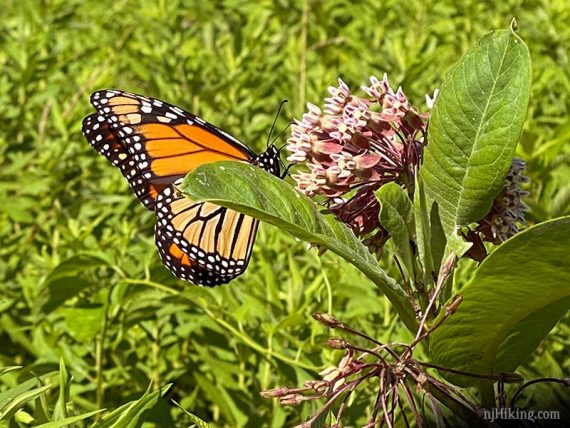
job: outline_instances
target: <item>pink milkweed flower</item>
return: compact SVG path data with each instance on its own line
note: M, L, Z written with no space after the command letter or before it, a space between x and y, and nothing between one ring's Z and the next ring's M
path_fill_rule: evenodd
M330 97L326 98L323 110L311 103L301 120L294 123L287 144L290 162L304 164L308 170L293 174L298 189L310 197L318 195L324 196L331 211L352 228L357 236L366 236L379 229L378 215L380 207L374 192L383 184L394 181L413 191L415 173L422 159L423 149L426 143L428 113L420 113L410 102L400 87L394 92L385 74L381 81L372 75L369 86L362 87L366 97L354 95L346 83L339 79L337 87L328 87ZM377 244L382 240L374 239Z
M518 224L527 224L523 213L528 212L529 208L521 199L529 195L529 192L521 189L520 184L529 182L529 177L525 176L526 164L522 159L515 157L512 162L511 167L506 177L503 188L496 198L490 211L485 218L478 222L479 224L476 230L481 233L483 240L496 244L499 244L513 236L519 231Z

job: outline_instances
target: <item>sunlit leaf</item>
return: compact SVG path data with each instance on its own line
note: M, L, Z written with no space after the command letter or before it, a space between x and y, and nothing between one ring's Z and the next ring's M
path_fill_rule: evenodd
M431 352L434 363L452 369L485 375L514 371L532 352L540 342L570 308L570 249L569 240L560 238L570 235L570 216L537 225L522 232L504 243L484 260L469 283L457 293L464 298L458 310L433 333L430 342ZM441 372L459 385L477 384L480 380Z
M238 162L217 162L196 168L187 176L181 186L181 191L190 198L197 201L208 201L240 211L286 230L294 236L316 245L329 249L347 260L367 275L390 300L406 324L412 328L415 324L413 311L405 293L395 280L387 275L381 268L368 250L347 227L332 216L320 213L316 205L305 196L296 191L292 186L255 166Z
M526 115L530 91L531 73L529 51L521 38L509 29L490 32L467 52L446 76L431 115L427 145L424 155L424 163L420 172L426 186L426 194L437 204L445 232L449 235L459 227L482 219L489 211L493 201L501 189L510 166Z

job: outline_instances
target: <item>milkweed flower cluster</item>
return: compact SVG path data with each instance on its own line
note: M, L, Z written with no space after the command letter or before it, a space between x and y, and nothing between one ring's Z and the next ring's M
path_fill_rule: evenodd
M366 245L374 252L379 253L388 237L378 220L380 205L375 196L375 190L389 182L396 182L413 194L415 176L422 161L423 150L427 143L428 112L421 113L411 103L401 88L393 90L385 74L381 81L372 75L369 86L361 86L367 97L354 95L347 84L340 79L337 87L328 87L330 97L326 98L324 108L308 103L308 111L292 125L292 133L287 142L288 160L293 163L302 163L308 169L292 175L299 190L307 196L324 198L326 206L358 236L363 238ZM528 177L523 175L526 165L521 159L515 158L505 181L504 187L496 199L489 214L480 221L477 230L482 240L499 244L518 232L518 224L525 224L524 213L528 208L521 199L529 194L520 188L520 184L528 182ZM431 109L437 95L436 89L433 98L426 95L426 105Z
M490 211L485 218L480 221L477 231L481 233L483 240L496 244L503 242L516 234L519 231L518 224L526 224L524 213L528 211L529 207L521 200L530 194L521 188L521 184L529 182L529 177L525 176L526 164L521 158L514 157L511 167L505 179L504 185L502 190L496 198Z
M413 191L415 173L421 161L426 139L428 113L419 113L400 88L394 92L385 74L382 80L371 76L370 85L361 87L367 96L364 98L353 94L347 84L340 80L338 87L329 87L330 97L325 99L324 110L309 103L307 112L292 125L292 134L288 141L287 148L290 153L288 160L294 163L304 163L309 170L292 175L300 191L310 197L317 195L324 196L330 209L359 236L366 236L379 227L378 216L380 207L373 192L387 182L396 182Z

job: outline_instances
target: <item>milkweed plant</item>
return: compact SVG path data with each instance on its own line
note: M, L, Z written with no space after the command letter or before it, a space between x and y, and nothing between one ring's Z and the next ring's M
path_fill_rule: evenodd
M427 109L417 108L401 88L394 89L385 74L354 91L341 78L321 107L309 103L305 114L293 123L287 144L288 160L295 165L292 175L295 187L251 165L228 162L205 165L188 174L180 190L194 200L209 201L243 212L279 227L323 251L332 251L354 265L386 296L414 338L410 343L384 343L326 313L313 314L314 319L340 335L329 338L327 346L345 352L338 364L321 372L317 378L295 386L278 386L261 394L284 405L301 405L307 401L323 403L301 426L341 426L355 396L367 384L375 385L374 405L370 407L366 427L395 425L396 416L403 426L426 426L428 418L438 426L448 425L450 413L472 426L498 426L489 416L492 409L517 409L517 397L529 384L515 371L567 311L570 303L570 252L568 246L569 216L526 227L525 218L526 177L524 161L514 156L527 113L531 83L531 63L528 48L515 31L514 21L510 29L489 32L452 67L438 89L426 98ZM386 246L390 245L399 276L391 277L378 263ZM461 259L475 259L468 282L454 281L454 273ZM510 398L505 395L505 383L520 384ZM419 346L430 359L422 362L414 355ZM464 393L470 386L479 392L475 395ZM569 385L568 379L547 379Z

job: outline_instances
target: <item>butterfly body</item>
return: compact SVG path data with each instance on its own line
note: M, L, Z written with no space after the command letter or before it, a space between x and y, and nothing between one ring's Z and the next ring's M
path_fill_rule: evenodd
M97 111L83 120L83 132L90 144L120 170L143 205L156 213L155 240L161 258L166 267L176 276L199 285L213 286L226 283L244 272L249 261L259 221L235 211L206 202L194 202L181 195L176 187L188 172L203 164L223 160L243 161L255 164L275 175L280 176L279 154L273 145L258 156L244 144L225 132L194 115L163 101L118 90L96 91L91 97L91 102Z

